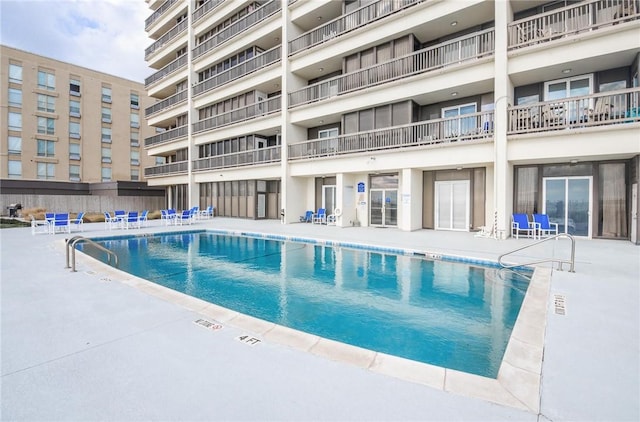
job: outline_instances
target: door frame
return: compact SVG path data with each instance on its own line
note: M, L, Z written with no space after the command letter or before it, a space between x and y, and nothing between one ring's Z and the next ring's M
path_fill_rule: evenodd
M551 177L542 177L542 211L545 215L547 213L546 206L546 192L547 188L546 183L547 180L565 180L565 219L564 223L565 229L565 233L568 233L567 229L568 209L568 203L567 199L568 193L568 180L576 180L585 179L589 181L588 196L589 196L588 213L587 217L588 225L587 235L571 235L578 237L591 239L593 231L592 217L593 213L593 176L555 176Z
M471 185L470 180L447 180L443 181L438 181L434 182L434 230L466 231L469 231L470 223L470 203ZM439 203L440 196L438 186L448 184L452 186L455 184L464 184L466 188L465 209L465 228L461 229L450 227L445 228L439 227L439 218L440 214ZM451 209L450 218L451 226L453 226L453 195L454 193L452 188L450 198Z

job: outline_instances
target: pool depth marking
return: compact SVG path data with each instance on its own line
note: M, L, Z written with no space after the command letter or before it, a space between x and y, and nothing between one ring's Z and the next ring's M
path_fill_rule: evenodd
M197 319L199 320L194 321L194 323L204 328L206 328L210 330L215 331L222 329L224 327L220 324L214 323L210 321L202 319Z
M249 335L244 335L240 336L235 338L235 339L243 343L253 347L254 346L262 342L261 341L261 340Z

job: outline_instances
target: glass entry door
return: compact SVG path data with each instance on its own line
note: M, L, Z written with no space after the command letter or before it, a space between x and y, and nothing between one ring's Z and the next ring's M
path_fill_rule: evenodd
M469 203L470 183L467 179L458 181L447 181L435 182L435 229L440 230L450 230L469 231Z
M333 214L335 209L336 193L336 185L322 185L322 208L326 208L326 214L329 215Z
M543 212L549 216L550 222L558 224L558 232L578 236L591 237L591 217L590 219L592 204L591 196L592 188L592 181L591 177L555 177L551 178L544 178L543 187L544 207Z
M371 189L370 194L370 225L375 226L387 227L390 226L397 226L397 189Z

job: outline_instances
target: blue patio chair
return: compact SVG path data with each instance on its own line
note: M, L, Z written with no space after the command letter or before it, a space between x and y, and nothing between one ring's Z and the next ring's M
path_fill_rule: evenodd
M53 223L53 233L61 232L65 232L70 233L70 224L69 213L55 213Z
M538 232L539 236L545 235L552 235L550 234L558 235L558 223L551 223L547 214L533 214L533 221L538 224Z
M175 224L177 225L192 224L193 220L193 213L192 209L188 209L190 210L183 210L181 214L178 214L176 218L175 219Z
M105 229L109 229L110 230L115 227L117 228L118 223L117 219L113 216L110 215L110 213L105 211L104 213L105 223Z
M317 213L313 215L312 219L312 223L315 224L326 224L326 209L324 208L319 208Z
M139 215L137 211L129 211L123 221L125 230L126 229L133 228L140 228L140 224Z
M139 217L140 226L147 226L148 224L148 210L143 210Z
M300 216L299 219L300 222L308 223L312 223L313 213L313 211L311 210L307 210L309 211L306 211L304 216Z
M535 239L537 235L537 223L530 222L528 218L527 214L512 214L512 234L518 239L521 232L525 233L527 237L531 237Z
M77 229L80 231L84 231L83 220L83 219L85 212L81 212L77 214L76 218L70 219L70 228L73 229Z
M201 211L200 214L201 217L206 218L212 218L213 216L213 206L209 205L206 209Z
M50 228L50 220L44 219L46 220L36 220L34 216L32 214L31 217L31 227L32 233L33 235L38 234L46 234L50 233L51 229Z

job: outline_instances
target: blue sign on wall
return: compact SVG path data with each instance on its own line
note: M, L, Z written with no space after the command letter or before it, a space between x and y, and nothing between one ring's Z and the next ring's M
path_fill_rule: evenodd
M357 192L360 193L364 193L365 191L365 183L363 182L359 182L357 185Z

